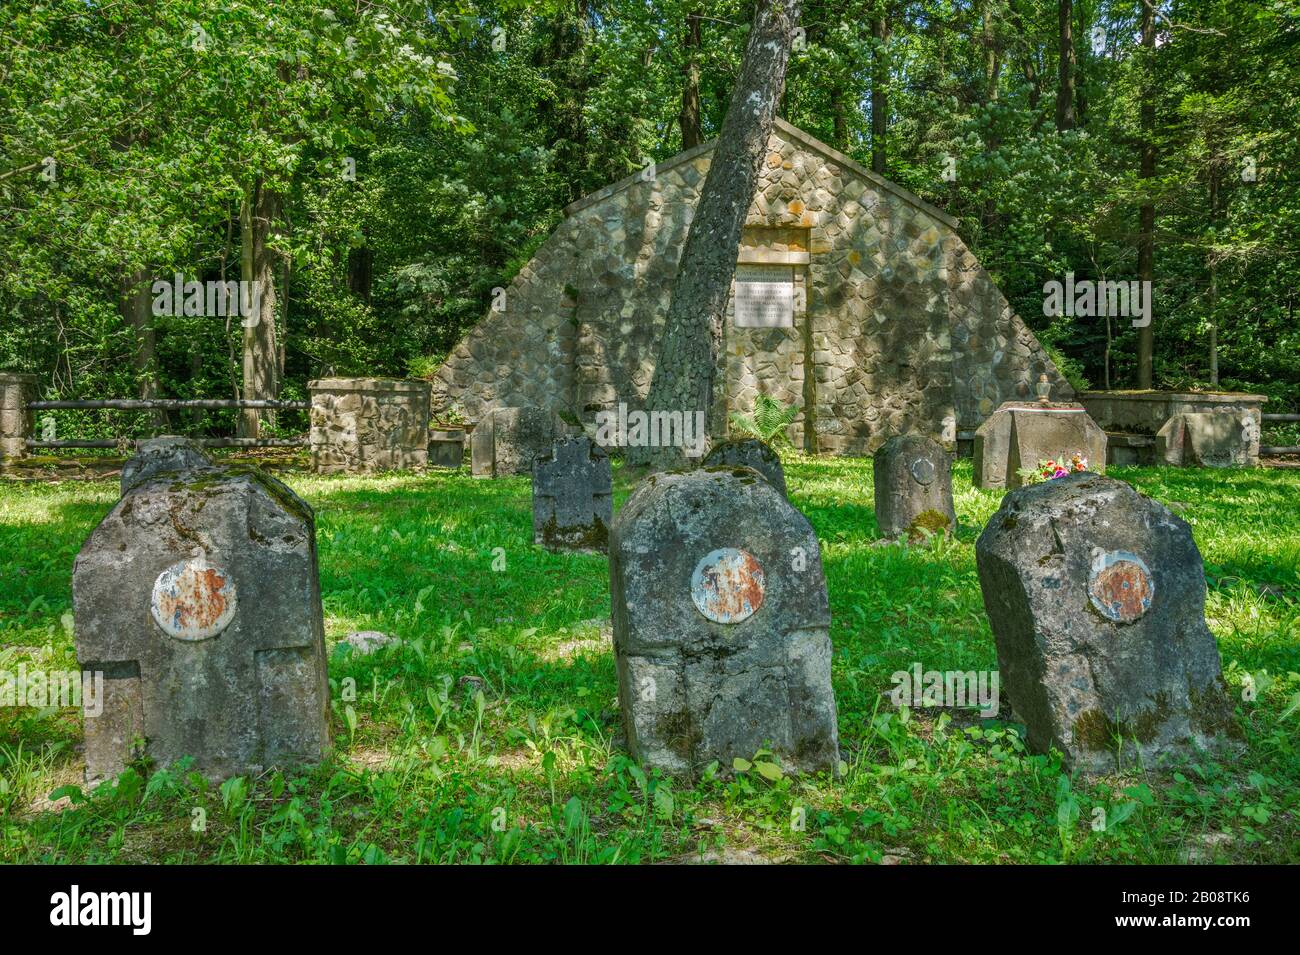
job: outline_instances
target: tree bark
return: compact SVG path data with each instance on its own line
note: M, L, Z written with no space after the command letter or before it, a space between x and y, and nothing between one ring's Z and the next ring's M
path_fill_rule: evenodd
M881 7L872 21L872 30L876 43L873 54L870 103L872 115L871 165L873 172L885 175L888 121L888 100L887 87L889 67L885 46L889 39L892 27L883 0L881 0Z
M701 45L701 12L697 10L687 15L684 43L687 58L683 68L684 84L679 119L683 150L700 145L703 141L700 90L699 50Z
M153 322L151 285L153 276L149 269L140 269L128 275L122 285L120 311L133 336L132 363L138 397L142 399L152 399L158 397L158 373L156 357L156 333ZM155 410L151 415L152 426L157 433L167 429L170 421L165 413Z
M745 218L754 195L784 83L795 27L799 19L800 0L758 0L741 68L695 212L675 280L664 333L646 403L649 411L680 411L693 417L700 411L711 426L716 371L725 310L736 265L737 251ZM628 449L632 464L654 463L663 467L681 466L687 460L682 447Z
M259 180L247 188L241 210L241 279L260 291L260 308L252 315L240 317L243 330L243 398L248 399L272 399L278 397L280 382L278 372L278 340L275 311L276 295L274 276L275 253L268 242L280 207L279 196ZM242 437L259 437L261 421L259 409L244 409L240 412L238 434Z
M1148 189L1153 183L1157 158L1156 146L1154 141L1155 123L1155 90L1153 80L1156 27L1154 13L1154 0L1142 0L1141 25L1141 42L1144 52L1140 113L1141 140L1140 149L1140 179ZM1148 193L1140 206L1140 225L1138 241L1138 264L1139 280L1144 283L1154 283L1154 254L1155 206ZM1154 319L1145 326L1137 328L1137 388L1150 390L1153 384ZM1152 284L1143 288L1153 288Z
M1210 385L1217 388L1219 380L1217 310L1218 298L1218 269L1214 251L1212 248L1207 256L1209 275L1208 306L1209 315L1208 328L1208 356ZM1215 242L1218 238L1221 169L1216 142L1212 139L1210 148L1209 199L1210 222Z
M1059 133L1074 128L1075 124L1074 106L1076 57L1073 38L1073 23L1072 0L1058 0L1059 52L1058 86L1056 104L1056 127Z

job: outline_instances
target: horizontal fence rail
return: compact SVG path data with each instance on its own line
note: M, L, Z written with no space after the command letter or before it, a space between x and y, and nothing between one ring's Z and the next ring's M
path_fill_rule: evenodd
M276 410L309 410L312 402L264 399L89 399L85 400L53 400L28 402L27 407L33 411L70 410L95 410L150 411L271 409ZM308 446L308 439L303 436L295 438L254 438L220 437L190 438L196 445L211 448L287 448ZM114 439L83 439L49 440L26 438L25 445L30 448L53 449L126 449L144 438L121 437Z
M293 447L308 447L308 441L305 437L256 439L252 438L217 438L194 438L188 439L198 446L220 448L233 448L252 447L256 448ZM120 440L108 439L99 439L41 440L28 438L25 443L28 447L58 449L84 449L115 448L132 445L138 441L148 439L126 438Z
M79 410L102 409L125 410L178 410L201 409L213 410L236 409L261 409L304 410L311 409L310 401L287 401L264 399L102 399L98 400L58 400L29 402L27 407L34 410L46 410L75 409Z
M1271 414L1262 414L1262 420L1266 422L1274 421L1279 422L1300 422L1300 413L1275 413Z

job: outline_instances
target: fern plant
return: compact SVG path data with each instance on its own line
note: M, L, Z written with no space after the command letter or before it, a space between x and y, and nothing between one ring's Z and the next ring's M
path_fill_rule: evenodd
M743 437L753 437L769 444L790 444L785 430L801 410L798 405L787 405L776 399L760 393L756 397L752 416L734 412L730 414L729 419L732 432Z

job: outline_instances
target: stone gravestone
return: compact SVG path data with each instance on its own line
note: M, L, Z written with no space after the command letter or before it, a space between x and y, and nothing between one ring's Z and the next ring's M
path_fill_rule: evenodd
M733 466L750 467L757 471L784 496L788 496L786 483L780 458L776 451L761 440L751 438L724 441L715 446L702 461L702 467L721 466Z
M951 534L956 525L952 495L951 457L942 445L923 435L902 435L890 439L876 452L873 462L875 511L881 536L892 539L903 537L917 541L930 533Z
M1070 766L1098 774L1137 762L1150 766L1171 755L1217 746L1233 731L1232 703L1225 691L1217 645L1203 618L1206 589L1202 560L1186 522L1122 482L1084 472L1015 490L1007 495L977 541L976 557L984 603L996 641L1001 684L1019 718L1028 726L1028 746L1039 754L1058 747Z
M483 416L476 425L471 436L471 469L473 477L499 477L532 473L534 459L540 454L548 452L555 441L568 435L569 430L556 413L539 407L495 408Z
M73 597L77 656L82 670L104 673L103 714L85 719L86 779L92 782L117 775L133 759L144 756L159 768L190 755L195 769L212 779L319 761L329 744L327 677L312 509L283 484L251 468L202 467L190 470L161 470L134 483L89 537L73 565Z
M974 445L974 484L981 488L1016 488L1024 483L1017 472L1022 468L1034 468L1039 460L1068 458L1077 453L1086 459L1089 472L1104 473L1107 441L1105 432L1093 421L1082 405L1063 402L1038 402L1010 401L1000 406L977 430Z
M610 460L604 450L584 436L559 440L549 452L538 456L533 467L533 518L535 543L554 551L566 550L607 552L609 527L612 522L612 485Z
M134 456L124 464L120 478L120 493L124 495L132 488L148 480L160 472L192 470L212 467L212 462L196 443L186 437L167 435L139 441Z
M1242 467L1258 463L1258 424L1249 412L1220 411L1173 414L1156 435L1155 459L1157 463L1180 466L1189 465L1208 467Z
M611 532L610 561L614 647L624 725L631 754L645 767L697 776L714 759L727 772L736 758L751 759L760 748L774 751L788 770L834 770L838 763L836 708L831 685L830 614L817 537L807 520L755 471L729 467L657 473L645 479L620 512Z

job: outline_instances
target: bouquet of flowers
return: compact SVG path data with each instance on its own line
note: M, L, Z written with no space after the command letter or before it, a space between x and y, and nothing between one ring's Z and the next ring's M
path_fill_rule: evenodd
M1076 452L1067 459L1063 456L1045 460L1039 460L1036 467L1020 469L1018 473L1025 483L1037 483L1066 476L1071 473L1086 471L1088 466L1087 460L1081 453Z

